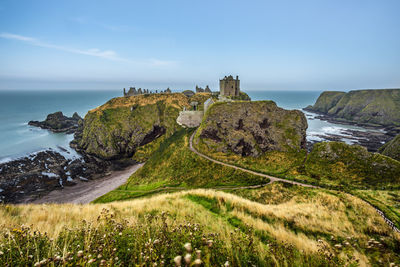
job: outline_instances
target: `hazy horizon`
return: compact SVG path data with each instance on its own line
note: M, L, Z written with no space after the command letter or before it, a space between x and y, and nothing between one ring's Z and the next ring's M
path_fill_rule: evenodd
M202 87L209 85L212 90L218 90L218 80L226 75L240 75L242 90L269 91L279 90L292 91L298 90L307 91L400 88L400 18L397 12L400 8L400 2L393 0L380 1L362 0L329 2L316 0L275 2L271 1L206 1L198 2L176 1L149 2L135 1L80 1L56 2L47 0L31 1L15 1L5 0L0 3L0 90L118 90L132 86L153 89L164 89L168 87L175 90L194 89L196 84Z

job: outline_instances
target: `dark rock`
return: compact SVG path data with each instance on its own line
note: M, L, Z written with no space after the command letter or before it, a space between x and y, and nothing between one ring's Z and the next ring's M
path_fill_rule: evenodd
M104 176L104 174L113 170L120 170L135 162L127 160L123 161L104 161L88 155L84 155L80 158L73 160L68 160L60 154L51 150L36 153L29 156L12 161L0 164L0 203L18 203L29 197L31 199L37 198L55 189L61 189L65 186L72 186L76 184L76 181L95 179Z
M211 149L216 151L223 152L231 151L242 156L258 156L265 152L274 150L279 151L298 151L306 148L306 136L307 122L303 112L296 110L285 110L276 106L275 102L269 101L256 101L254 102L239 102L217 103L210 107L201 125L199 134L200 140L195 140L196 142L201 141Z
M79 121L82 121L82 118L75 112L72 117L68 117L63 115L63 113L59 111L48 115L45 121L40 122L38 121L29 121L28 125L39 127L41 128L50 130L54 132L65 132L68 134L74 133L77 130Z

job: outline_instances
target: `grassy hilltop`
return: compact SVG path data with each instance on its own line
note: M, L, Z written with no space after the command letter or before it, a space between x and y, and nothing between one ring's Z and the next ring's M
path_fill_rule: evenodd
M382 210L396 225L400 225L399 187L400 183L400 162L382 155L368 152L362 147L333 142L317 144L309 154L301 145L305 129L302 113L280 111L273 102L242 102L211 105L195 138L195 147L201 152L215 159L262 173L311 184L318 184L323 188L309 188L278 182L268 184L269 179L215 163L199 156L189 149L189 140L195 129L183 129L172 120L181 107L189 105L190 101L204 102L209 96L201 93L189 98L179 94L168 94L114 99L86 115L82 142L89 142L87 149L109 158L120 149L123 156L146 160L145 165L130 177L126 184L108 193L89 205L56 204L52 205L1 205L0 211L0 265L73 266L174 266L180 259L183 266L388 266L400 265L400 234L393 231L367 201ZM259 131L281 131L281 135L266 141L277 145L287 134L292 142L288 148L284 143L280 149L271 149L256 136L264 136ZM245 106L244 111L251 111L257 107L266 108L269 120L254 114L243 116L241 124L234 115L238 106ZM141 138L154 131L154 124L165 128L165 132L144 145L137 141L136 130ZM258 152L244 156L242 138ZM229 144L229 140L235 140L242 145L240 150ZM209 140L210 135L200 135L207 128L216 138ZM280 115L273 118L275 109Z
M346 93L342 92L334 92L328 91L321 94L313 106L308 106L305 110L320 112L337 118L353 122L375 125L394 126L400 126L400 89L380 89L378 90L358 90L350 91Z

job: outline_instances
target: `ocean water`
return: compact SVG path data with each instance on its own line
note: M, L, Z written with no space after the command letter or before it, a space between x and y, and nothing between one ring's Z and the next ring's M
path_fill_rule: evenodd
M308 122L307 137L307 141L322 141L327 140L320 135L332 134L341 136L341 141L351 144L356 143L356 140L347 138L350 136L342 133L347 130L368 131L370 132L381 131L376 129L367 129L362 127L350 125L336 124L321 120L315 118L316 114L301 110L306 106L314 104L322 91L247 91L252 100L272 100L277 103L278 106L287 109L298 109L305 113Z
M65 115L70 116L76 111L82 117L90 110L104 103L108 100L114 97L121 96L122 91L112 91L20 91L16 92L8 91L0 91L0 162L4 162L13 159L32 153L51 148L61 153L68 158L73 158L77 156L76 152L69 147L69 142L73 139L73 135L67 135L63 133L55 133L28 125L29 120L36 120L41 121L45 119L48 114L58 111L62 111ZM64 148L68 152L63 152Z
M58 111L62 111L65 115L70 116L76 111L83 118L88 111L104 103L114 97L122 96L122 91L117 90L103 91L93 91L21 91L17 92L5 91L0 91L0 163L39 151L51 148L61 153L68 158L73 158L78 156L76 152L69 147L69 142L73 139L73 135L68 135L61 133L55 133L35 127L30 126L26 123L31 120L44 120L48 114ZM281 107L288 109L300 109L314 103L321 92L317 91L246 91L253 100L273 100ZM337 134L341 135L341 132L346 129L367 130L360 127L339 125L312 118L316 115L305 111L308 119L308 125L307 136L308 140L320 141L325 140L319 136L328 133ZM343 136L343 140L351 144L353 141ZM65 148L67 152L63 151Z

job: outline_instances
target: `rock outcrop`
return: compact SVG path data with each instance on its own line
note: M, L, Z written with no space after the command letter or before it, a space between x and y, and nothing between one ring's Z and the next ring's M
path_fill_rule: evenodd
M52 150L48 150L32 154L30 156L21 158L8 162L0 164L0 203L18 203L27 197L31 199L42 196L55 189L61 189L65 186L70 186L74 185L79 181L85 181L102 177L108 172L114 170L120 170L133 163L132 161L103 161L91 156L85 155L79 158L71 160L66 158L58 152Z
M360 186L364 187L368 185L371 186L398 186L400 182L400 162L377 153L368 152L366 148L358 145L350 145L340 142L322 142L314 145L313 149L309 154L305 163L305 170L307 175L319 180L322 179L327 181L331 180L338 181L343 185Z
M89 111L84 120L82 130L75 135L74 143L78 150L97 157L108 160L132 157L139 147L143 146L157 139L162 136L167 137L173 134L180 126L176 123L176 119L183 107L189 108L188 99L186 96L180 93L173 93L171 94L154 94L115 98L110 100L105 104L93 110Z
M313 112L321 113L344 122L351 122L364 125L381 126L400 126L400 89L383 89L381 90L359 90L349 91L348 93L340 92L323 92L319 97L314 105L306 107L305 110Z
M77 130L79 122L83 119L75 112L72 117L68 117L63 115L64 114L60 111L48 115L45 121L40 122L38 121L29 121L28 125L39 127L41 128L50 130L54 132L60 132L73 133Z
M392 158L396 160L400 161L400 135L398 135L382 146L378 151L380 153L384 155Z
M280 108L272 101L256 101L254 102L226 102L216 103L210 107L207 111L197 134L196 142L202 142L207 145L210 150L222 152L228 152L230 151L243 156L251 156L255 157L267 151L297 151L305 148L306 144L306 137L307 121L303 113L297 110L287 110Z

